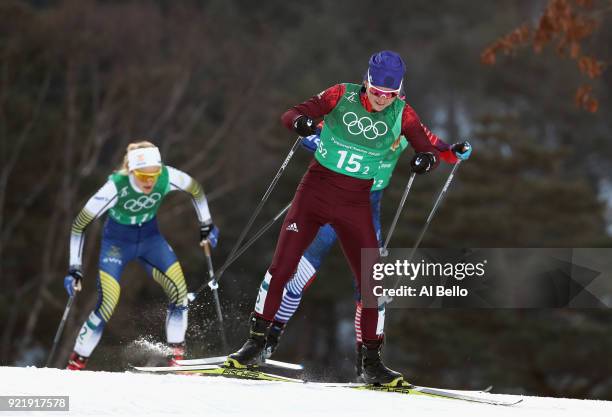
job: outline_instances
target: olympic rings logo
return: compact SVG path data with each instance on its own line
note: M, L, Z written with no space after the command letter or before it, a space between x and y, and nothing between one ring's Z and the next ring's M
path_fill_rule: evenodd
M388 133L388 127L384 122L380 121L374 123L372 119L366 116L359 118L355 112L346 112L344 115L342 120L347 127L348 131L351 135L358 135L363 134L364 137L369 140L373 140Z
M161 199L161 194L157 193L154 193L149 196L145 195L142 196L137 199L131 199L125 202L123 206L126 210L133 212L138 212L144 209L150 209L154 207L157 202Z

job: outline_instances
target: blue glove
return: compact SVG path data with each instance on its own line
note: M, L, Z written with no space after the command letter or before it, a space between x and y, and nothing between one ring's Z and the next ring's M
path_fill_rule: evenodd
M64 279L64 286L67 292L70 297L74 296L76 292L81 290L81 283L83 276L82 272L79 267L73 267L71 266L69 270L68 274Z
M206 224L200 224L200 241L208 240L208 241L213 249L217 246L220 230L212 223Z
M467 160L470 156L472 151L472 147L469 142L465 141L465 142L458 143L451 146L451 149L456 157L461 160Z
M303 148L309 151L315 153L320 143L320 131L319 131L314 134L306 137L303 137L302 140L301 144Z

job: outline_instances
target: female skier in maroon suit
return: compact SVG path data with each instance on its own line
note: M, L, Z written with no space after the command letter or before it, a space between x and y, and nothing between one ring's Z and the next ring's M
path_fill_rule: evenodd
M301 257L316 235L322 225L331 224L336 232L344 253L357 280L356 284L362 298L361 322L363 345L363 377L366 383L394 385L402 383L402 375L384 366L381 359L381 349L383 341L383 309L379 312L377 300L372 291L374 284L371 272L362 277L361 248L379 248L372 220L370 197L370 190L380 162L401 134L408 139L416 153L411 162L413 172L426 173L438 165L438 151L430 142L418 116L413 109L398 97L402 87L405 65L398 53L383 50L370 58L366 79L362 85L345 83L333 86L282 114L283 125L304 137L315 133L316 119L323 117L325 123L320 135L321 142L309 167L298 187L290 210L284 220L272 262L260 287L254 311L250 319L250 334L242 348L228 357L225 366L244 367L262 362L268 330L280 305L285 285L295 272ZM372 265L364 265L364 271L372 271Z

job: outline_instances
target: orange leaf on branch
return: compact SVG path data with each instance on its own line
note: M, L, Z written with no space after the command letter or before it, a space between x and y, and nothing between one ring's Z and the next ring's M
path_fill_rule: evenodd
M599 103L597 99L592 95L592 87L589 85L582 85L576 90L575 97L575 102L578 107L586 110L592 113L597 112Z
M593 79L598 77L602 74L604 66L603 62L599 61L592 57L583 56L578 59L578 65L580 72L586 75L590 78Z
M495 53L492 48L487 48L481 55L481 63L485 65L494 65L496 61L496 57Z
M574 0L577 5L581 7L589 9L590 8L592 8L592 4L593 4L592 0Z
M527 23L523 25L497 40L485 49L481 55L481 62L486 65L495 65L497 53L502 52L507 55L520 47L531 43L534 53L540 53L549 43L554 42L552 46L560 56L568 57L577 61L580 72L592 79L600 77L604 69L604 64L594 58L581 55L584 46L583 42L592 36L599 26L599 21L584 13L593 7L593 0L548 0L545 8L536 25L531 28ZM590 87L582 86L576 92L576 102L580 108L593 112L598 110L598 101L592 96Z

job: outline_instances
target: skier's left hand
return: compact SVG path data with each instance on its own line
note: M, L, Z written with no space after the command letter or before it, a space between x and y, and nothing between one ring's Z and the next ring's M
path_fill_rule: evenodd
M470 156L472 151L472 147L470 143L467 141L463 141L465 142L457 143L451 146L451 149L454 154L458 159L463 160L467 160Z
M433 153L427 152L420 152L416 153L411 161L411 167L413 172L417 174L423 174L431 170L434 166L436 162L436 157Z
M211 222L207 223L202 223L200 226L200 241L202 242L206 240L209 242L211 247L214 248L217 246L219 235L219 229Z

